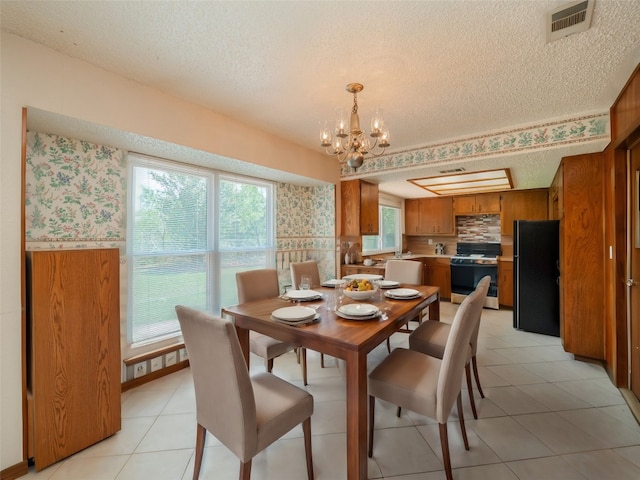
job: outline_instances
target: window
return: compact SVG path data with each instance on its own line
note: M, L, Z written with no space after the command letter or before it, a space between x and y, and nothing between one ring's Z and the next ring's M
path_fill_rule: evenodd
M385 205L379 205L379 235L371 236L363 236L363 254L372 254L386 252L397 251L401 250L401 224L400 220L401 214L401 209L397 207Z
M228 176L194 167L180 166L164 161L131 155L129 218L127 249L130 255L127 310L128 340L135 344L147 343L178 335L180 330L174 308L178 303L213 313L219 313L222 306L236 303L235 271L273 266L274 239L273 226L273 186L269 183Z

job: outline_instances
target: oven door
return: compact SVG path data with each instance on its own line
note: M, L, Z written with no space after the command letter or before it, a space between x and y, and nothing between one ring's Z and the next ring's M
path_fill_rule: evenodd
M456 263L450 265L451 271L451 290L452 294L464 295L468 295L474 291L478 283L484 276L489 275L491 279L489 290L487 294L488 297L497 297L497 281L498 269L497 264Z

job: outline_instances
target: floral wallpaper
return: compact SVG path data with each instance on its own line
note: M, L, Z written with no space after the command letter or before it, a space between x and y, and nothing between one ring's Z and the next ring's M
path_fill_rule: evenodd
M336 270L335 251L335 185L329 185L314 187L306 187L295 185L279 183L276 190L276 239L277 243L276 258L277 268L281 285L291 285L289 263L309 260L317 260L319 268L321 280L334 278Z
M572 119L492 133L455 141L430 145L395 154L365 159L364 164L355 172L345 164L341 164L341 177L348 177L365 173L387 171L416 166L449 162L457 160L465 160L492 155L511 154L526 151L551 148L556 146L610 138L609 117L608 113L590 115Z
M27 249L119 247L124 252L126 229L127 152L115 148L38 132L27 132L26 205L26 235ZM335 277L335 185L309 187L280 183L276 187L276 261L281 285L291 285L289 263L311 259L318 261L322 280Z
M26 240L28 249L53 248L123 247L125 239L126 215L126 152L115 148L38 132L27 132L26 171Z

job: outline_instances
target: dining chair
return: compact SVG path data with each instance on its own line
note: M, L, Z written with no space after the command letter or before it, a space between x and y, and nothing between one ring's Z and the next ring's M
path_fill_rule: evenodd
M301 281L302 276L309 276L311 280L310 289L321 286L321 283L318 265L317 261L311 260L310 261L296 262L290 263L290 270L293 289L297 288ZM324 361L324 354L320 353L321 368L325 368Z
M197 428L193 479L197 480L200 473L207 430L241 460L239 480L250 480L253 457L298 425L302 424L306 456L307 475L309 480L314 479L311 443L311 417L314 407L313 397L309 393L270 373L260 372L250 376L234 325L231 321L179 305L175 307L189 357L195 392Z
M454 401L456 402L460 426L465 449L469 451L469 446L464 421L461 397L461 382L468 353L473 324L484 301L480 291L476 290L464 300L456 312L442 359L426 355L417 351L403 348L395 348L369 375L369 444L368 455L371 459L373 452L375 399L378 398L431 418L438 422L444 467L447 480L453 480L449 450L447 423Z
M410 260L391 259L386 261L384 279L394 281L401 283L415 285L421 285L423 282L423 266L422 262ZM413 331L407 327L410 321L417 321L419 325L422 321L422 315L418 314L417 316L409 320L398 329L399 332L408 333ZM391 352L390 339L387 337L387 348L389 353Z
M443 358L445 347L449 337L451 328L451 324L443 322L431 320L427 320L417 327L409 336L409 349L417 351L438 358ZM473 391L471 376L470 365L472 365L476 384L481 398L485 398L480 384L476 358L478 338L482 308L477 313L477 317L472 327L472 333L470 339L470 347L469 354L465 367L467 387L472 411L474 418L477 419L477 413ZM491 281L491 277L487 275L478 282L476 289L482 297L483 304Z
M256 300L277 297L280 291L276 269L256 269L236 273L236 283L239 303L244 303ZM306 349L273 338L258 332L249 331L250 351L264 359L267 372L271 373L273 366L274 358L295 349L299 352L299 357L304 385L307 385Z

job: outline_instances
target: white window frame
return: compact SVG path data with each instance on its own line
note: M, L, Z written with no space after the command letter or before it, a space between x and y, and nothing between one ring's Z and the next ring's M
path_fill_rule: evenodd
M382 211L384 207L393 208L398 210L398 217L397 215L395 246L394 248L382 248L382 235L368 236L363 236L363 246L362 255L373 255L400 251L402 248L403 216L404 211L402 201L399 199L381 194L379 198L379 231L382 231L383 227L383 216ZM377 248L365 250L365 237L376 237Z
M223 289L226 293L225 297L233 303L237 302L235 280L222 282L222 257L229 252L253 254L252 258L262 256L263 263L248 266L247 269L256 268L275 268L275 186L272 182L220 172L210 169L173 162L168 160L130 153L128 166L130 180L127 210L129 222L133 222L135 218L135 186L134 168L141 167L204 177L207 179L207 232L206 249L192 252L178 251L175 255L205 254L206 276L205 284L207 303L205 310L219 315L222 307ZM266 188L266 215L267 219L265 245L262 247L221 249L219 240L220 224L219 192L221 180L259 186ZM135 341L133 337L133 306L132 297L135 286L133 277L134 259L157 255L158 253L133 252L133 238L134 230L133 223L127 228L126 255L128 267L127 306L127 343L132 348L158 343L181 335L179 328L162 335ZM177 323L177 316L170 320Z

